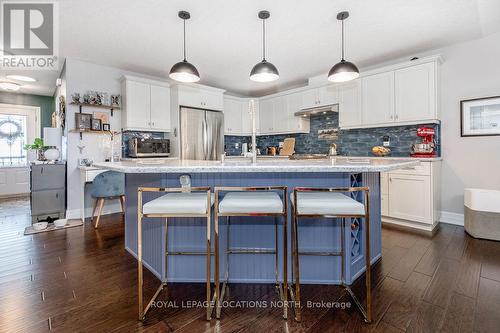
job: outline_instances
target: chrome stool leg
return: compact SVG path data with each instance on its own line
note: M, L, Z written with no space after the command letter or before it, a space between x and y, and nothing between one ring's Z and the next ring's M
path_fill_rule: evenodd
M301 320L300 307L300 287L299 258L300 254L315 255L341 256L341 279L340 284L349 294L364 317L365 322L372 323L372 305L371 282L370 220L369 187L356 187L354 188L330 189L304 188L296 188L294 191L293 200L295 204L292 217L292 283L295 282L295 295L294 288L290 287L290 293L294 304L295 318L296 322ZM303 215L308 217L327 218L340 218L341 248L339 252L324 253L318 252L299 252L298 241L298 227L299 215L297 209L297 191L306 192L314 191L345 192L353 192L360 191L364 192L364 202L365 214L352 216L346 215L331 215L311 214ZM345 282L346 247L345 244L346 217L359 217L364 218L365 238L365 261L366 269L365 276L366 298L366 311L365 309L350 287Z
M212 254L211 247L211 195L210 188L206 187L200 188L192 188L193 191L207 191L207 210L206 214L193 213L177 214L170 214L166 213L160 214L152 214L148 215L143 213L143 198L142 196L144 191L153 192L183 192L183 189L150 188L140 187L138 190L138 228L137 232L138 236L138 292L139 320L143 321L147 312L151 307L163 289L167 288L168 278L168 255L206 255L206 296L207 306L206 319L210 321L214 305L218 303L218 279L216 274L215 280L216 286L216 291L213 298L211 298L211 258ZM145 308L143 301L143 270L142 247L142 223L144 217L165 217L165 229L164 233L165 245L165 250L163 260L163 264L165 275L164 279ZM202 217L206 218L207 228L206 252L179 252L169 251L168 240L168 217ZM216 235L215 258L217 270L218 266L218 224L215 228Z
M286 187L240 188L242 187L234 188L216 187L215 194L215 225L218 229L218 220L221 215L227 217L226 243L225 257L226 261L225 272L225 277L221 292L219 294L216 313L217 319L220 319L221 309L221 303L225 298L229 292L229 259L231 254L275 254L275 288L280 299L283 303L284 312L282 317L287 319L287 291L288 287L287 280L287 215L288 217L287 204L288 199ZM231 216L275 216L275 243L274 249L264 249L260 248L250 249L243 249L231 248L230 237L231 224L230 219ZM283 213L262 213L252 214L248 213L224 214L219 212L219 192L222 191L268 191L279 190L283 191ZM284 269L284 281L283 286L279 281L279 238L278 217L283 216L284 229L283 240L284 253L283 251ZM218 249L218 239L219 235L216 231L216 249ZM220 284L216 283L216 292L220 292ZM216 272L220 268L216 266Z

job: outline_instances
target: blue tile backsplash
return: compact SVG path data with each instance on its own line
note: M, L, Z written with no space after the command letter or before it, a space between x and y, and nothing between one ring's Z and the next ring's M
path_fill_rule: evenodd
M122 133L122 157L128 157L128 143L131 138L143 138L150 139L148 138L157 139L169 138L169 133L157 132L148 132L130 131L126 131Z
M320 153L327 154L331 143L337 143L338 155L361 156L371 156L371 147L378 145L382 145L384 135L390 136L390 142L391 156L398 157L406 157L410 155L411 145L416 142L420 142L420 138L416 136L417 129L423 125L433 127L437 133L436 138L438 155L440 152L440 125L436 124L425 124L376 128L339 130L337 139L318 139L318 130L327 129L338 128L338 113L331 113L326 115L318 115L311 117L310 129L310 133L304 134L272 135L257 136L257 146L264 153L267 146L276 146L286 138L291 137L296 138L295 153L300 154ZM225 147L227 155L241 155L241 143L245 142L250 143L251 137L225 136ZM238 148L234 147L238 142Z

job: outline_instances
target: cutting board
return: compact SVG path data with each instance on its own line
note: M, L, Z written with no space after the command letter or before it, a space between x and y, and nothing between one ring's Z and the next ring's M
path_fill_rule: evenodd
M280 155L285 156L289 156L293 154L294 152L295 142L295 138L286 138L284 141L283 146L280 152Z

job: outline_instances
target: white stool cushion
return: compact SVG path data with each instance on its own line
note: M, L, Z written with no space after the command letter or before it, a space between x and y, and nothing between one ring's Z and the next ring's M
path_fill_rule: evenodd
M236 214L240 213L247 214L253 213L272 214L278 214L283 213L283 204L279 195L275 192L259 191L247 191L245 192L228 192L221 201L219 205L219 212L225 214Z
M299 214L308 215L365 215L365 209L363 204L341 193L335 192L316 192L297 192L297 199L298 203L297 210ZM293 192L292 195L292 203L293 201Z
M143 205L143 214L206 214L208 210L207 203L207 192L176 193L168 193ZM211 197L212 205L214 202L214 196L212 193Z

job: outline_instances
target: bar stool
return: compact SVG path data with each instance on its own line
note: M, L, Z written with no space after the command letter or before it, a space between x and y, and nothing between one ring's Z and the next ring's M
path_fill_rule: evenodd
M214 302L211 298L211 285L210 281L211 275L211 210L214 200L209 187L194 187L187 190L184 188L168 188L138 187L138 276L139 320L144 320L146 314L162 290L167 287L167 273L165 273L165 281L163 281L145 308L143 306L143 274L142 251L142 220L144 217L149 218L165 218L165 256L164 262L165 272L167 272L167 261L168 255L206 255L206 294L207 306L206 319L210 321ZM206 252L179 252L169 251L168 246L168 218L173 217L205 217L207 225L207 237ZM150 201L143 205L143 192L165 192L167 194ZM217 247L215 250L215 258L218 258ZM213 297L217 297L216 293Z
M292 229L292 283L295 283L295 294L292 286L290 286L290 293L295 305L294 308L296 321L301 321L300 308L300 296L299 255L308 255L341 256L342 260L341 265L341 285L345 288L352 298L364 317L366 323L370 323L372 319L371 288L371 265L370 242L369 199L369 187L352 187L350 188L295 188L293 192L292 201L293 206ZM345 262L345 228L346 218L364 218L365 240L365 250L366 272L365 276L366 294L366 311L349 286L345 284L345 270L344 266ZM299 252L298 241L298 226L299 218L340 218L341 236L341 252ZM353 199L342 193L352 193L354 192L364 192L364 204Z
M223 300L229 279L229 254L275 254L275 269L276 289L279 295L280 299L284 304L284 312L283 317L287 319L287 218L287 187L272 187L215 187L215 244L216 252L218 252L219 244L218 222L220 216L225 216L227 225L226 239L227 243L225 253L226 257L225 276L222 292L219 298L220 283L219 278L219 262L216 257L215 265L217 302L217 308L216 315L219 320L221 309L220 301ZM243 250L231 248L230 239L230 218L239 216L275 216L275 249L245 249ZM278 219L281 216L283 220L283 287L278 280ZM220 201L220 192L225 192L224 197ZM283 194L281 199L277 191Z

